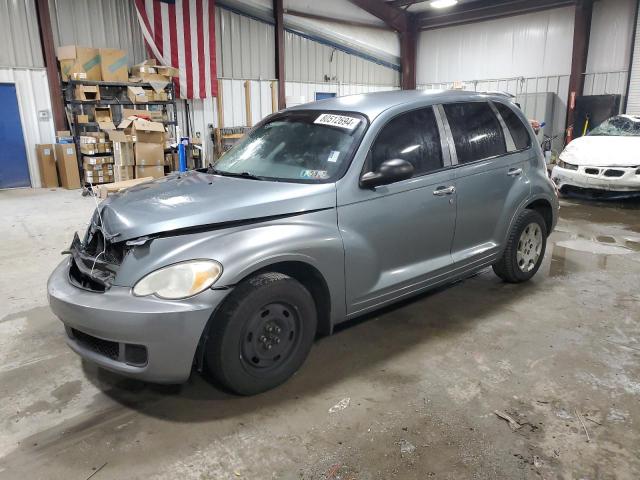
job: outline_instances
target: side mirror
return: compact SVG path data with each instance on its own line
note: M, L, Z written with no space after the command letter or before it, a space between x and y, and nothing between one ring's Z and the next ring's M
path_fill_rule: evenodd
M366 188L373 188L377 186L384 185L411 178L414 172L414 168L412 164L405 160L401 159L391 159L382 162L377 172L370 172L366 173L361 177L360 182L361 187Z

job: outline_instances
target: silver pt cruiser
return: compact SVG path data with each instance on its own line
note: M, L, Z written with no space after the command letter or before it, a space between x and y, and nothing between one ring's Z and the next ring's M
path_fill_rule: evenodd
M240 394L256 394L284 382L302 365L316 336L330 334L336 324L442 284L458 280L490 265L507 282L525 282L536 273L544 256L546 240L556 223L558 202L554 187L547 176L541 151L525 116L506 96L454 91L396 91L334 98L281 111L263 120L212 167L135 186L101 202L82 241L76 234L64 260L49 277L49 305L65 326L68 344L75 352L107 369L152 382L179 383L187 380L193 368L206 369L227 388Z

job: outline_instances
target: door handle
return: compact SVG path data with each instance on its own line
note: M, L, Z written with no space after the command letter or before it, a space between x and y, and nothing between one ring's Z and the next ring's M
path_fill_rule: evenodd
M447 187L439 187L435 190L433 191L433 195L439 196L450 195L454 193L456 189L455 190L455 186L449 186Z
M523 171L522 168L510 168L507 173L507 175L512 176L519 176L522 172Z

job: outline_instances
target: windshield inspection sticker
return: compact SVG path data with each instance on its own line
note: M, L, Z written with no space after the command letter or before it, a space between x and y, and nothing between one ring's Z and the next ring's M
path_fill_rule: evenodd
M322 114L313 122L316 124L338 127L343 128L348 130L352 130L357 127L361 120L356 118L346 116L330 114Z
M333 163L337 162L338 158L339 158L340 152L338 151L331 151L330 155L328 156L327 161Z
M313 179L324 179L328 178L328 172L325 170L303 170L300 174L301 179L302 178Z

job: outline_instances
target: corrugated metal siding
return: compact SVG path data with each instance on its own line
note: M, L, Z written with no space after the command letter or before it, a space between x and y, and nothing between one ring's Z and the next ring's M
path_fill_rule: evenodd
M285 35L285 73L287 80L299 82L323 82L380 85L399 85L399 71L352 54L343 51L333 46L318 42L296 33L287 31Z
M640 115L640 14L637 15L636 32L634 41L633 54L630 77L626 114Z
M223 8L216 7L216 59L218 76L222 78L265 79L275 79L275 50L274 27L268 23L244 16Z
M586 72L591 73L627 71L633 32L635 7L638 0L599 0L593 4L593 15L592 19ZM612 77L609 81L615 81Z
M357 55L351 54L294 32L289 31L285 32L285 73L288 81L303 82L325 82L325 75L333 82L379 85L399 85L399 72L393 69ZM276 77L274 60L275 52L274 27L266 22L245 16L225 8L217 7L216 12L216 51L218 75L220 78L272 80Z
M56 46L72 44L93 47L118 48L128 52L130 64L138 63L146 58L146 54L142 35L135 12L134 2L129 0L49 0L54 40Z
M0 67L22 67L31 68L44 66L39 35L36 9L34 0L0 0L0 46Z
M566 7L517 16L421 32L418 42L417 81L421 84L496 78L544 76L570 73L572 50L574 7Z
M41 143L53 143L55 139L54 127L51 115L51 106L46 71L42 69L10 69L0 68L0 82L15 84L25 145L27 152L28 163L32 187L41 187L39 171L35 149L35 145ZM49 112L49 120L39 120L38 115L38 110L44 110Z

